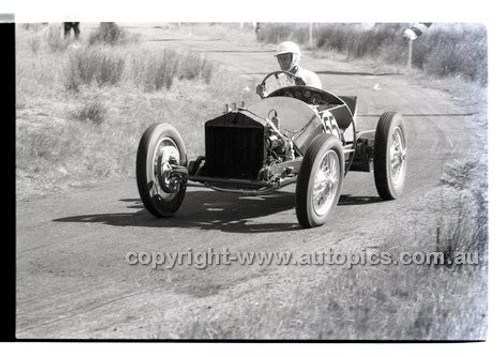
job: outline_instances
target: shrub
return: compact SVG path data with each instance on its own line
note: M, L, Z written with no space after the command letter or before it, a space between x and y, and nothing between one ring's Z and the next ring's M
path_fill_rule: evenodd
M36 36L31 36L28 41L31 51L35 54L37 54L40 48L41 43L40 38Z
M126 35L125 31L120 28L116 23L112 22L101 22L99 28L92 32L89 38L89 45L104 44L115 45L124 43L126 40Z
M438 227L436 233L438 249L445 252L450 256L456 251L461 251L478 252L481 258L480 260L484 263L488 244L488 210L487 187L487 178L483 177L486 170L486 163L473 161L461 162L457 161L446 166L442 179L443 183L458 190L459 194L457 201L457 215L454 221L450 222L445 222Z
M131 70L135 84L141 87L146 91L154 91L164 89L170 89L175 79L194 81L202 79L205 83L210 84L215 74L216 66L205 58L196 53L190 53L180 52L169 49L161 50L149 50L139 52L132 57Z
M50 26L46 37L48 46L50 51L53 52L62 52L66 50L70 42L64 39L63 39L62 35L61 28L53 26Z
M209 84L213 76L215 67L212 62L207 61L205 57L195 53L188 53L180 56L184 57L183 58L181 67L179 72L179 78L184 79L193 80L201 78L208 84Z
M170 89L176 76L179 62L179 57L176 51L165 49L161 51L155 51L141 52L140 56L136 56L133 61L134 77L137 85L141 86L146 91L152 91L164 89Z
M72 114L72 118L79 121L88 122L98 125L102 124L104 122L106 114L106 109L102 102L98 100L94 99L85 103L82 108Z
M102 47L95 47L91 48L80 48L73 51L69 54L68 64L66 72L66 86L68 89L77 90L81 84L90 84L94 82L99 86L112 85L118 83L124 70L125 64L125 58L118 52Z
M483 26L471 24L452 24L445 27L442 26L427 33L424 41L415 41L414 52L414 65L423 69L430 74L442 77L447 76L461 76L468 80L478 82L483 85L487 85L487 37L486 30Z
M394 44L398 44L398 49L396 53L404 46L402 34L408 24L364 24L355 23L351 24L324 24L316 25L314 33L317 48L333 49L347 54L352 57L364 57L366 56L377 57L385 53L388 47Z

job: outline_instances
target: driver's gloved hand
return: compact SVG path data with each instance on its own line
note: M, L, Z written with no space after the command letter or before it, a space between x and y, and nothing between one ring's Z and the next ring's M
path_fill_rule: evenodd
M296 85L306 85L305 81L301 78L300 77L296 77L295 82Z
M264 97L265 93L265 86L261 84L259 84L258 86L257 84L256 90L256 94L260 96L262 98Z

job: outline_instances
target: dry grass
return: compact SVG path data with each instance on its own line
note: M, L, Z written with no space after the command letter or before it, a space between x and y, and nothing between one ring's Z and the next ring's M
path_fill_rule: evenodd
M180 33L192 36L200 36L215 40L226 40L241 45L254 44L256 37L252 26L248 23L244 23L242 28L241 23L181 23L181 25L171 24L170 28Z
M318 340L479 340L485 338L485 300L483 295L486 290L486 281L475 279L473 274L450 271L443 267L414 266L402 268L384 267L358 267L343 270L338 274L324 277L313 273L316 283L306 288L297 285L280 287L288 294L267 300L244 304L220 311L216 309L193 316L173 327L160 329L156 338L204 339L274 339L295 340L299 339ZM249 292L249 301L254 296Z
M119 27L116 23L110 22L102 22L98 28L92 31L88 39L88 44L91 45L101 44L114 45L125 44L128 42L130 35L126 31Z
M65 51L70 43L70 40L65 40L62 36L62 28L59 26L51 25L48 29L47 35L46 36L46 40L48 47L51 52L57 53Z
M92 100L90 100L83 104L83 106L76 111L71 114L72 118L79 121L84 121L82 122L88 121L94 124L98 125L102 124L105 120L106 114L106 109L99 98L95 98Z
M167 49L156 51L156 54L152 51L146 53L147 60L145 62L142 54L138 54L132 58L133 74L135 83L146 91L154 91L164 89L170 89L177 74L178 70L179 57L175 51Z
M488 185L486 155L476 161L461 162L455 161L447 165L442 178L442 182L458 191L457 206L455 217L448 221L440 222L437 228L438 239L437 244L443 246L442 250L452 256L455 251L466 251L479 252L482 261L487 261L488 243Z
M262 28L258 35L258 40L262 42L271 43L276 44L282 41L289 40L304 44L304 45L308 43L309 35L309 24L305 23L264 23Z
M152 123L165 121L175 125L185 138L190 157L203 152L203 122L219 112L225 102L244 100L248 102L253 95L242 92L245 84L237 80L233 76L194 54L154 48L136 41L110 45L105 43L88 45L89 31L82 30L80 42L62 40L62 30L60 26L51 25L40 31L19 27L17 33L16 89L17 129L16 144L17 192L20 199L53 191L57 189L106 179L133 176L137 144L144 130ZM56 30L65 46L53 52Z
M80 47L69 52L68 55L66 74L66 88L72 90L78 90L81 85L88 85L95 82L98 86L110 85L114 85L118 83L124 70L125 64L125 59L122 53L107 47Z
M209 86L216 73L220 72L216 65L208 61L201 55L194 53L186 52L182 52L167 48L162 49L144 48L143 51L136 51L129 54L130 60L128 77L132 81L134 85L148 92L171 88L175 81L202 81Z

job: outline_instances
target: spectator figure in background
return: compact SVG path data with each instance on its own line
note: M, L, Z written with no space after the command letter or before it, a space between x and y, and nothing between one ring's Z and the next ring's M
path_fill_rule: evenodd
M300 48L294 42L286 41L278 44L275 55L278 61L281 70L289 72L298 77L295 81L295 85L305 85L322 89L322 84L317 74L312 71L303 68L299 66L301 54ZM257 94L263 98L265 91L264 85L258 85L256 89Z
M74 35L77 40L79 39L80 31L79 26L79 22L64 22L64 37L65 39L69 38L71 34L71 30L73 29Z
M257 36L259 33L262 29L261 23L260 22L256 22L252 24L254 24L254 32Z

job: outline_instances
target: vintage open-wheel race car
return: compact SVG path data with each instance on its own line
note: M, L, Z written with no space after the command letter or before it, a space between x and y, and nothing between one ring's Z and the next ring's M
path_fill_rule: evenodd
M181 207L188 185L202 186L221 191L245 194L265 194L296 182L296 213L299 223L306 228L322 225L327 221L339 201L344 177L348 171L373 172L377 191L383 200L395 199L402 195L407 167L407 144L404 121L400 113L386 112L379 119L375 130L357 131L355 125L357 97L347 96L337 96L318 88L295 84L296 76L289 72L276 71L265 77L262 83L269 94L253 105L228 108L225 113L205 123L205 155L189 161L184 143L179 133L172 125L165 123L154 124L145 131L139 143L136 165L136 176L139 193L145 208L152 214L159 217L170 217Z

